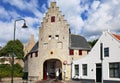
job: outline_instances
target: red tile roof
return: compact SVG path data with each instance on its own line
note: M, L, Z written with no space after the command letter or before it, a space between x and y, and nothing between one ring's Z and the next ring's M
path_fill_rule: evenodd
M120 35L112 34L113 36L119 40L120 40Z

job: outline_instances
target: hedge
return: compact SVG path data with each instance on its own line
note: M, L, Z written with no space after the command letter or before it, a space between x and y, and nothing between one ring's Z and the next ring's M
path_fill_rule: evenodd
M12 66L11 65L5 64L0 64L0 76L1 78L6 77L11 77L11 74L12 70L11 72ZM14 77L22 77L23 75L23 69L19 64L15 64L14 67Z

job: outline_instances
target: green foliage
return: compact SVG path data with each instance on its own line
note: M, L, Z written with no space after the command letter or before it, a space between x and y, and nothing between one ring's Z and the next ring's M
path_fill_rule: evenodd
M3 77L1 78L6 77L11 77L11 72L12 66L11 66L7 64L1 64L0 67L0 77ZM19 64L15 64L14 67L14 77L22 77L23 75L23 69Z
M97 38L96 40L90 41L88 42L91 47L93 47L96 43L98 40Z
M15 64L14 67L15 72L14 70L14 76L18 77L22 77L23 75L23 69L19 64Z
M0 56L3 56L12 55L13 51L14 51L15 56L16 56L20 59L22 59L24 54L23 50L23 46L21 42L18 40L12 41L12 40L8 42L6 46L2 49L0 51Z
M9 77L11 74L10 70L11 72L11 68L10 65L0 65L0 69L1 73L0 71L0 77Z

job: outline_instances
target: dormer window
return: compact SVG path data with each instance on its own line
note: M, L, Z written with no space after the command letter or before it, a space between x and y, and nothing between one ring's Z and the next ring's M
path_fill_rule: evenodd
M52 16L51 18L51 22L55 22L55 16Z

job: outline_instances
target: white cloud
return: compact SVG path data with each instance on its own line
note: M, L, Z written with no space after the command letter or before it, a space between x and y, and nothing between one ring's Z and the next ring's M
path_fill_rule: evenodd
M20 10L25 11L25 10L30 11L37 17L38 17L38 18L43 16L43 14L38 10L39 6L38 4L38 0L31 0L28 2L24 0L4 0L4 3L8 3L13 6L14 6ZM45 9L45 8L44 7L44 9Z
M13 6L17 7L22 10L26 8L26 6L24 0L4 0L5 3L8 3L12 5Z
M32 0L29 2L28 3L23 0L19 0L18 2L15 0L10 1L8 0L4 0L4 3L8 3L20 9L21 10L26 10L26 9L32 12L35 16L36 17L22 17L14 8L12 11L8 10L4 10L6 9L2 7L0 7L0 14L2 18L2 15L4 19L5 18L10 21L4 22L1 20L0 21L0 26L1 24L0 31L0 45L3 46L10 40L13 40L13 36L14 24L15 20L17 20L21 18L24 18L25 19L28 26L28 29L25 29L25 30L20 27L23 25L23 21L17 21L16 24L16 39L18 39L22 41L23 43L27 43L29 39L31 34L34 34L35 40L36 41L38 41L38 30L39 32L38 27L40 26L40 22L42 21L44 15L38 10L38 4L37 0ZM42 9L43 7L45 11L45 9L46 9L43 3ZM4 12L4 16L3 14Z
M106 1L101 3L97 2L99 4L96 6L93 4L97 3L94 1L92 5L92 8L94 9L89 10L89 15L88 19L85 23L84 30L84 35L88 37L89 40L96 37L97 38L99 34L99 37L103 30L104 31L108 29L112 30L113 32L116 31L120 31L119 27L120 25L119 21L120 19L120 9L119 11L120 5L120 1L118 0L108 0Z
M4 18L8 17L9 19L9 14L8 13L5 9L5 7L4 9L1 5L0 8L0 18Z
M24 43L27 43L29 39L31 34L34 34L35 38L35 41L39 40L38 39L38 30L39 32L38 27L36 28L31 27L34 26L31 24L35 24L33 23L38 22L38 19L34 19L33 17L33 19L29 17L24 18L26 19L26 21L28 28L25 29L21 28L23 24L23 22L21 21L17 21L16 24L15 38L18 39ZM12 22L1 22L0 20L0 26L1 24L0 31L0 41L1 39L0 43L2 47L3 46L10 40L13 40L14 22L16 21L12 20Z
M120 24L120 9L119 11L120 5L120 0L107 0L100 2L99 0L95 0L92 2L87 2L90 0L85 1L81 0L56 0L58 6L60 11L62 11L62 14L65 15L65 18L70 26L72 33L83 35L85 37L89 40L95 39L99 37L102 32L103 31L109 29L116 32L120 33L120 28L119 30ZM27 10L31 12L36 16L34 17L27 16L23 18L25 18L29 27L28 29L21 29L20 26L24 22L17 22L16 38L17 38L25 42L29 40L31 34L33 34L35 35L35 39L38 40L38 28L39 27L44 15L46 15L39 11L40 8L41 8L45 11L47 11L46 5L47 4L44 4L40 7L39 6L38 0L31 0L28 2L27 2L24 0L4 0L4 3L8 3L13 6L20 9L21 10ZM0 31L0 43L3 45L9 40L13 38L13 33L14 19L17 19L18 17L22 18L21 15L14 10L10 11L5 10L5 9L6 8L0 7L0 18L6 18L10 19L11 17L14 18L11 22L4 22L0 21L0 26L1 24ZM85 10L88 11L88 19L84 20L82 20L81 13L83 13ZM50 4L51 1L55 1L53 0L48 0L48 4L47 5ZM32 25L36 25L34 24L39 24L38 27L35 27ZM84 2L84 4L81 4L81 2ZM4 15L1 14L5 13L4 14Z
M3 47L5 45L7 41L12 40L13 30L13 24L8 22L4 23L6 22L1 22L0 20L0 26L1 24L0 29L0 43Z
M99 6L100 5L100 1L94 1L92 5L91 6L93 10L96 10Z

